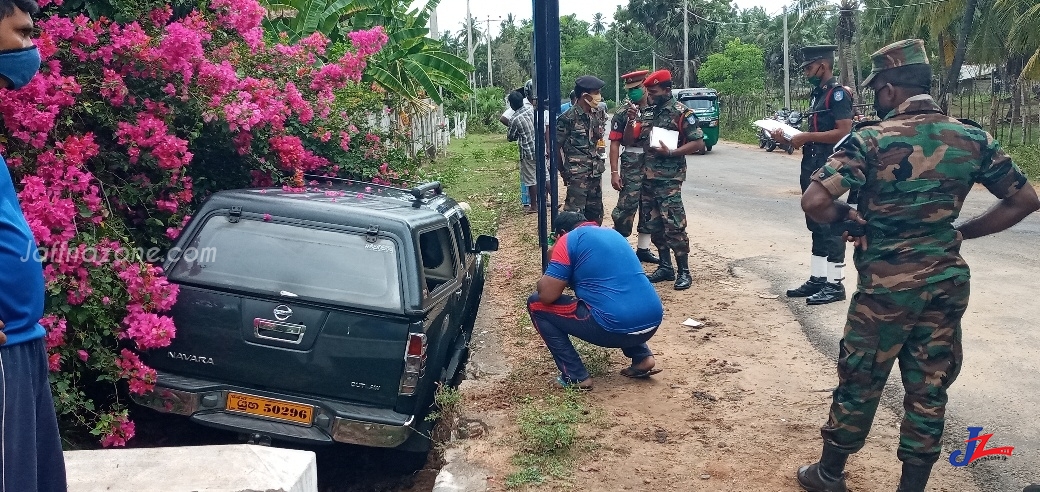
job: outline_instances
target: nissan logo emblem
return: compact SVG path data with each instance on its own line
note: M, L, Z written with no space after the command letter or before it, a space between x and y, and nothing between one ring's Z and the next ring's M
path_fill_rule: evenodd
M273 311L275 318L280 321L283 321L289 318L294 313L288 306L284 305L278 305Z

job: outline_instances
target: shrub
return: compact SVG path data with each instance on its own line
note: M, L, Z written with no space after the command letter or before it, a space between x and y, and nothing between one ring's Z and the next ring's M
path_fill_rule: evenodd
M70 4L91 5L80 0L43 0L37 43L44 62L40 73L21 91L0 90L1 151L8 159L25 214L38 243L47 283L46 326L52 385L65 439L82 443L90 433L104 446L124 444L135 432L127 413L126 393L141 394L152 388L157 374L138 359L138 351L166 347L177 333L166 312L176 300L177 288L166 281L158 264L198 204L216 190L253 185L281 185L292 190L305 188L304 173L386 181L396 179L407 158L386 135L369 130L366 115L382 109L384 96L360 83L367 61L388 39L381 27L348 33L349 43L333 46L319 33L291 44L260 29L264 10L255 0L213 0L175 11L163 2L119 2L121 22L70 12ZM136 5L149 6L147 12L124 12Z

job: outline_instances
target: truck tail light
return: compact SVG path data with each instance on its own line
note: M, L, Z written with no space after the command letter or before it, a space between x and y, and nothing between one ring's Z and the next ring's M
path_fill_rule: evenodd
M414 333L409 335L408 343L406 348L404 370L401 379L399 393L401 395L409 396L414 394L420 380L424 374L426 363L427 338L425 334L419 333Z

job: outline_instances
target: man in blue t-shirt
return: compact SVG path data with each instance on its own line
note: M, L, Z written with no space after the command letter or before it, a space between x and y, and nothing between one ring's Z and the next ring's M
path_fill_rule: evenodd
M6 162L0 155L0 490L24 492L64 492L67 488L62 450L48 376L48 366L43 327L38 323L43 314L45 289L43 271L34 237L22 212ZM34 26L30 16L39 10L35 0L0 0L0 89L14 90L26 86L40 68L40 56L31 38Z
M550 264L537 285L537 292L528 298L528 309L533 323L549 349L561 373L557 381L560 386L572 386L582 389L592 389L591 378L568 337L573 336L602 347L620 348L633 363L620 372L626 377L645 378L660 372L646 343L655 333L663 318L663 304L646 276L639 261L625 238L612 229L599 227L578 212L562 212L555 221L556 232L559 237L552 250ZM576 297L563 295L564 287L572 286Z

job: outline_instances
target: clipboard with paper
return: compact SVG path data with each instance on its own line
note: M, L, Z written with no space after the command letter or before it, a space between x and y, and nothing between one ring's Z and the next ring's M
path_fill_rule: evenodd
M651 148L661 148L661 141L670 149L676 149L678 146L679 136L679 132L675 130L670 130L657 127L652 127L649 142Z

